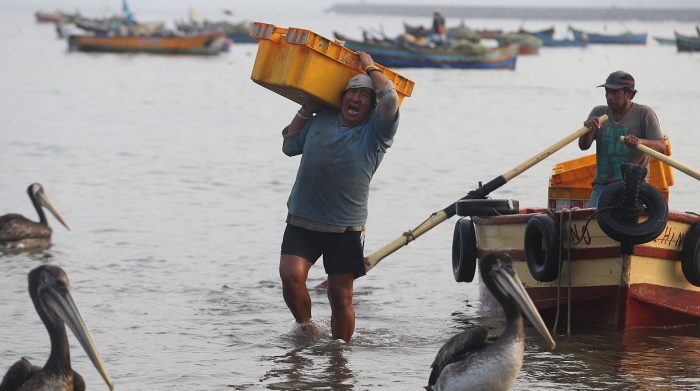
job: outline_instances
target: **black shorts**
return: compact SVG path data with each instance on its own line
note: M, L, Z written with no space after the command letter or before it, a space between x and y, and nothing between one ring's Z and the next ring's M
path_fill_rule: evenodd
M332 233L315 231L287 224L281 247L281 254L299 256L314 264L322 254L324 267L326 274L352 274L356 278L366 274L364 262L363 247L363 231L348 231L341 233Z

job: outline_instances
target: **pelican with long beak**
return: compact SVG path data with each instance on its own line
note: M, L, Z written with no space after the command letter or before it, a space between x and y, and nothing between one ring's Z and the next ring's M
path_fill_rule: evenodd
M70 230L67 224L50 199L46 194L41 184L37 183L33 183L27 189L28 194L39 217L39 222L34 222L19 214L7 214L0 217L0 250L36 250L48 248L51 244L51 240L52 230L49 226L43 207L47 208L66 229Z
M502 307L506 318L505 328L502 334L492 339L487 339L487 328L479 327L464 331L450 338L438 352L433 364L428 388L435 391L480 390L509 390L522 366L525 347L522 312L524 313L538 332L542 335L551 349L555 347L555 342L513 268L511 258L505 252L492 252L481 260L479 266L482 280L488 289Z
M36 268L29 273L29 292L37 312L42 320L49 334L51 343L51 350L49 358L43 368L31 365L27 359L23 358L10 367L0 384L0 391L69 390L77 391L86 389L83 378L71 368L69 345L65 325L69 327L84 349L109 388L113 391L113 385L104 364L97 351L90 333L84 323L76 305L70 293L68 279L65 273L61 268L51 265L43 265Z

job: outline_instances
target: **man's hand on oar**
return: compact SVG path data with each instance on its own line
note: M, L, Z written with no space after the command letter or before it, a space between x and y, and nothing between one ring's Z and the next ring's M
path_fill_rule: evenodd
M636 143L632 140L628 141L629 134L628 136L620 136L620 140L624 142L628 145L632 144L634 148L659 160L677 169L698 180L700 180L700 172L689 167L653 149L641 144L637 138Z

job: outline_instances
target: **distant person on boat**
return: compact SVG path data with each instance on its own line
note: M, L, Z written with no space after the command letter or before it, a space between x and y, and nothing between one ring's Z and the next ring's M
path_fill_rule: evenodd
M590 131L579 138L579 147L583 150L589 149L593 142L596 141L596 174L588 207L596 207L600 196L606 185L622 179L621 168L621 163L631 163L643 166L648 168L649 157L634 147L639 144L643 145L665 154L666 150L658 119L654 111L650 107L631 102L637 92L634 77L625 71L617 71L610 74L604 84L597 86L605 88L606 105L597 106L593 108L584 124ZM601 124L597 118L606 113L610 119ZM624 142L619 140L620 136L624 136Z
M440 9L434 10L432 27L433 39L437 45L442 46L446 44L446 32L445 19Z
M387 150L392 144L398 125L398 95L393 85L374 64L369 54L358 52L364 72L351 78L343 91L339 91L341 98L341 109L330 108L313 101L304 103L283 132L283 152L289 156L302 155L295 182L287 203L288 209L287 223L282 242L279 271L282 282L284 299L292 314L303 330L315 331L311 319L311 301L306 284L308 273L313 264L323 255L324 268L328 276L328 294L331 310L331 328L333 338L349 342L354 332L355 324L355 313L352 301L354 280L365 274L363 247L370 181Z

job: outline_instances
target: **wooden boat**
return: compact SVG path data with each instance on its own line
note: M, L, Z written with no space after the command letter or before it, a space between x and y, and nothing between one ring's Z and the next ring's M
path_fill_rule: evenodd
M518 30L518 33L527 34L535 36L541 39L543 38L547 38L552 39L554 36L555 31L555 27L550 27L550 28L539 30L531 31L523 29L522 28Z
M432 30L431 28L427 28L422 25L410 25L404 22L404 28L405 32L412 35L416 37L427 37L431 35L432 35Z
M246 21L235 23L224 21L213 22L213 21L204 20L197 22L192 21L188 22L176 22L175 25L177 30L187 34L205 33L215 31L223 31L227 38L231 40L235 43L256 43L256 40L250 37L251 29L251 23Z
M462 20L459 25L446 28L445 34L448 40L455 40L466 39L474 42L478 42L480 38L475 31L469 28ZM432 29L424 27L423 25L410 25L404 22L404 28L405 32L414 36L417 38L423 37L424 38L428 38L433 35Z
M138 52L160 54L181 54L204 55L215 55L221 52L225 44L222 32L214 32L210 33L188 36L104 36L82 35L70 35L68 41L69 49L88 52Z
M552 38L538 37L541 39L543 47L585 47L588 45L588 41L584 40L572 39L558 39Z
M542 40L534 35L521 33L510 33L499 36L496 40L500 46L506 46L516 44L520 46L519 54L526 55L539 54L539 49L543 44Z
M483 39L495 39L504 33L503 32L503 31L499 29L491 30L487 29L484 29L480 30L475 30L475 33L478 38Z
M163 22L153 22L143 23L130 20L126 17L122 16L115 16L113 17L101 19L97 18L87 18L83 17L75 20L74 23L77 27L94 35L135 35L139 36L160 34L162 35L169 34Z
M467 50L454 50L446 48L434 48L387 42L363 42L349 39L341 34L335 32L335 38L344 41L347 48L354 51L364 51L371 55L375 61L389 67L414 67L494 69L514 69L519 48L518 44L488 49L483 48L479 51Z
M599 327L623 331L634 328L665 327L700 323L700 288L690 283L681 272L681 253L690 231L696 232L700 222L700 216L682 212L671 212L666 227L661 235L649 243L634 246L632 254L622 254L620 244L605 234L593 216L595 209L586 208L570 212L554 212L554 220L562 219L567 238L560 243L563 260L559 278L549 282L541 282L535 279L529 269L524 245L526 226L531 219L548 211L531 209L513 216L473 217L478 246L477 257L481 257L493 250L505 250L516 261L516 269L534 302L545 318L553 319L558 309L565 315L571 308L571 324ZM697 242L697 234L692 238Z
M51 13L49 12L36 11L35 14L36 21L39 23L71 23L80 18L78 14L71 14L60 12Z
M676 41L675 38L669 38L654 36L652 36L655 41L661 45L676 45Z
M583 199L583 208L541 209L527 209L508 215L462 218L455 230L455 242L459 242L459 269L463 269L462 258L475 257L470 263L494 250L505 250L514 261L516 270L531 297L545 319L565 323L570 319L569 325L612 329L622 332L635 328L668 327L700 323L700 215L689 212L668 211L662 198L659 204L667 213L668 218L656 220L657 213L650 212L640 219L640 224L656 225L649 241L635 245L623 245L611 237L605 227L604 204L597 209L587 208ZM650 183L661 188L673 183L670 168L656 161L656 168L650 165ZM578 159L571 165L568 182L589 183L590 176L584 172L590 168L590 156L588 162L579 166ZM551 198L559 193L552 193L550 186L550 208L566 200L571 207L579 196L569 195L569 200ZM486 300L486 308L491 308L487 296L482 295L482 300ZM556 180L554 173L549 186ZM629 236L637 234L622 232Z
M588 40L578 39L561 38L563 39L554 38L554 27L548 29L531 32L527 32L521 29L520 31L534 36L541 40L543 47L584 47L588 45Z
M591 44L632 44L645 45L647 40L647 33L634 33L628 32L620 34L603 34L587 32L573 28L574 27L569 26L569 30L574 34L574 39L579 40L586 40Z
M681 52L685 52L700 51L700 31L699 36L695 36L683 35L676 32L675 35L676 38L675 41L677 47L677 51Z

